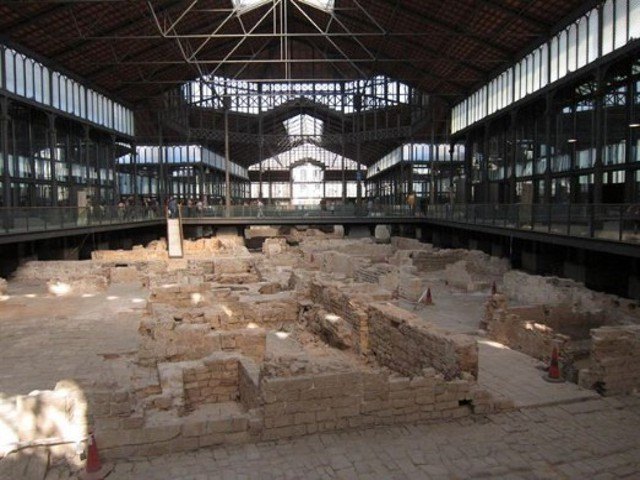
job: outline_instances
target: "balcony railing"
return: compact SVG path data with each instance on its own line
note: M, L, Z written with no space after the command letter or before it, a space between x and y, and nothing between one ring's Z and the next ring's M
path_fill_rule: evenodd
M81 228L111 225L139 223L163 219L164 215L162 209L139 206L120 207L116 206L102 206L98 207L22 207L0 208L0 235L9 235Z
M640 244L640 204L471 204L467 205L429 205L423 214L431 219L486 226L490 226L552 234Z
M224 205L181 207L182 218L187 221L202 219L262 219L266 220L299 219L303 224L316 219L326 221L335 218L337 222L355 218L370 218L374 221L382 221L386 218L397 218L437 220L470 225L487 226L574 237L640 244L640 204L477 204L461 205L440 204L413 211L406 205L340 205L323 207L313 206L236 205L227 210ZM110 207L32 207L0 208L0 235L7 235L112 225L122 225L164 220L165 209L140 206Z

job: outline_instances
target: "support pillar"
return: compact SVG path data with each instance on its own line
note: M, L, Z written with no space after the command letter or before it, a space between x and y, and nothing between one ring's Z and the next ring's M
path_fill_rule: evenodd
M134 199L134 205L138 205L138 198L139 194L138 189L138 183L137 150L135 143L131 144L132 152L131 156L132 160L133 172L133 177L132 181L133 183L132 188Z
M229 133L229 97L225 97L224 120L225 142L225 198L226 216L229 217L231 213L231 195L230 172L230 156Z
M52 184L50 200L52 206L57 206L58 194L58 185L56 173L56 157L57 135L55 125L56 116L53 114L48 114L48 123L49 143L51 178Z
M552 201L551 192L551 171L552 153L555 149L555 145L552 146L552 130L554 123L553 95L547 93L546 100L545 125L546 133L545 131L547 149L546 150L546 168L544 174L544 180L545 184L544 193L544 203L550 205Z
M11 181L9 169L9 124L10 120L9 113L9 100L5 97L0 97L0 134L1 150L3 165L3 186L2 205L5 207L11 207Z
M603 96L604 82L604 72L599 67L596 74L596 94L595 117L596 128L595 131L595 146L596 154L594 166L594 177L593 204L602 204L603 179L603 162L604 138L603 140L604 120L605 116L603 110L604 94Z

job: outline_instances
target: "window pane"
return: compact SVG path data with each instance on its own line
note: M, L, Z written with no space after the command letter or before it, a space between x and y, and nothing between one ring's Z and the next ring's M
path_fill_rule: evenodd
M627 0L616 0L615 17L615 48L619 48L625 45L627 41Z
M605 55L609 53L613 50L613 33L614 17L613 10L614 6L613 4L613 0L608 0L603 8L602 45L602 54Z
M629 5L629 34L630 38L640 38L640 0L630 0Z
M578 57L577 62L577 68L581 68L583 66L587 64L588 34L588 19L582 19L578 25L578 49L577 53Z
M550 74L551 82L558 80L558 37L554 37L551 42L551 67L550 65L551 70Z
M43 102L47 105L51 105L50 86L50 73L47 67L42 66L42 70L43 92Z
M14 66L15 60L14 52L9 49L5 49L5 58L6 80L6 89L11 92L15 92L15 71L14 73L15 65Z
M25 59L25 96L30 99L35 99L34 83L34 76L33 61L29 59Z
M22 55L16 55L16 84L15 93L24 96L25 94L25 61L24 63L25 57Z
M570 72L576 70L577 58L577 28L576 24L572 24L568 31L568 71Z
M567 72L567 32L563 31L559 37L559 46L558 44L559 55L558 78L562 78L566 76Z
M588 61L590 62L595 61L598 57L599 40L598 21L598 17L599 15L597 10L593 10L589 18L589 32Z

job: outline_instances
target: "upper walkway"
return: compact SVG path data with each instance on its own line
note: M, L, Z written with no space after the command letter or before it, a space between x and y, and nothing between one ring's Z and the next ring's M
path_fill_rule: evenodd
M640 205L619 204L579 205L560 204L548 205L514 204L506 205L492 204L454 205L429 205L425 209L412 212L407 205L381 205L372 207L348 205L333 208L278 206L233 206L228 211L224 206L182 207L181 216L183 225L243 226L256 225L342 225L409 224L417 226L438 226L477 231L493 234L640 257ZM8 208L0 209L0 244L64 236L163 225L166 214L160 209L136 207L62 207Z

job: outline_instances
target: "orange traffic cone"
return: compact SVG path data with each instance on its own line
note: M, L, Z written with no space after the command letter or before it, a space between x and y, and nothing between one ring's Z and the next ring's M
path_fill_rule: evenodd
M564 380L561 376L559 365L558 355L558 349L557 345L554 345L552 352L550 364L548 368L547 372L543 377L546 381L559 383L560 382L564 382Z
M429 287L427 290L427 293L424 299L424 304L427 305L433 305L433 303L431 291Z
M491 295L496 295L497 293L497 289L496 282L494 281L491 288Z
M89 432L87 455L86 462L86 472L80 477L84 480L103 480L110 471L107 467L103 467L100 460L97 443L95 439L93 431Z

